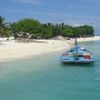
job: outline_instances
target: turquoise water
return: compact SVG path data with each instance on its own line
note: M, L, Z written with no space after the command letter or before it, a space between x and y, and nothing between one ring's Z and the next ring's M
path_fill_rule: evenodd
M94 64L80 65L64 65L59 62L59 59L58 59L61 53L55 53L46 55L39 57L21 60L19 60L11 62L1 63L0 66L0 100L100 100L100 52L99 54L100 48L100 42L89 42L85 43L80 45L82 45L89 49L93 54L95 58L95 62Z

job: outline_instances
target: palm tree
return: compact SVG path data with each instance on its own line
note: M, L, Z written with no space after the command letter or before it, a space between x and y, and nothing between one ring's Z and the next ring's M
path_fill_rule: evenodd
M9 30L8 23L5 23L5 18L1 16L0 17L0 37L7 36L8 38Z
M1 15L0 18L0 31L1 29L1 28L5 27L5 21L4 23L5 19L5 17L4 19Z

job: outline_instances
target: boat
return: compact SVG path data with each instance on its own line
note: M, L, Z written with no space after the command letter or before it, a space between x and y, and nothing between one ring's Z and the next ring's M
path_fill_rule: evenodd
M65 63L77 63L75 64L80 63L90 63L94 62L94 58L92 57L92 53L91 53L85 48L78 45L77 40L75 37L75 46L61 55L60 60L60 62Z

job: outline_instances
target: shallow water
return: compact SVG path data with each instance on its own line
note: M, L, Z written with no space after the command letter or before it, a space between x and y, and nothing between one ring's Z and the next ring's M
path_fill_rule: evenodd
M100 52L99 54L100 48L100 42L89 42L85 43L80 44L84 46L88 49L93 53L95 60L94 64L70 65L61 64L58 59L61 53L55 53L46 55L39 57L21 60L19 60L11 62L1 63L0 66L0 100L100 100Z

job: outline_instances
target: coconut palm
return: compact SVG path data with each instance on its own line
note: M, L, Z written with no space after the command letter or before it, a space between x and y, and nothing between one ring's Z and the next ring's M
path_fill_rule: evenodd
M1 16L0 17L0 37L4 37L7 36L8 38L9 34L8 36L9 32L9 29L8 25L9 27L8 23L5 23L5 18Z

